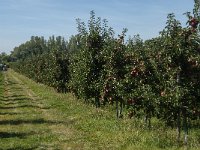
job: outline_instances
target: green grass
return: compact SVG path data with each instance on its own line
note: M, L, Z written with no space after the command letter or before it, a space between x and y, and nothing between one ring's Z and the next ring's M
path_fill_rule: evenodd
M65 150L70 149L92 149L90 150L101 149L103 150L108 149L112 150L120 149L135 150L156 149L154 150L165 149L174 150L185 149L185 147L176 143L176 130L164 127L163 123L153 120L151 131L142 126L142 120L131 120L126 118L117 120L114 113L109 108L101 109L97 109L91 105L84 104L82 101L78 100L71 94L63 94L57 93L51 88L41 84L38 84L29 79L10 70L4 74L4 86L0 85L0 89L3 89L3 96L0 102L0 149L17 149L21 150L26 149L61 149ZM188 149L197 150L200 146L200 131L199 128L191 130L190 129ZM0 79L3 77L0 73Z

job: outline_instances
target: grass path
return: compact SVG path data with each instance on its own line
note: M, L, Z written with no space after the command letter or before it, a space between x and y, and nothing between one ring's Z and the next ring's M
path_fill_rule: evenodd
M0 139L1 137L0 144L0 149L17 149L21 150L26 149L70 149L70 144L65 144L68 136L72 137L72 131L68 125L74 122L68 119L60 118L54 115L52 108L44 103L44 101L37 95L20 79L11 71L4 73L5 78L4 85L4 89L3 98L0 102ZM78 145L76 145L78 150Z
M102 109L96 109L90 105L87 105L77 100L70 94L62 94L56 93L51 87L36 83L29 79L11 70L3 73L4 80L3 81L0 73L0 150L30 150L34 149L43 150L49 149L50 150L90 150L101 149L103 150L108 149L110 150L125 149L129 150L136 149L142 150L147 149L185 149L182 147L178 147L175 140L176 134L174 130L163 128L161 123L156 123L150 131L145 129L141 124L140 120L135 120L135 121L127 119L116 120L113 113ZM200 138L199 129L191 134L195 137L190 139L190 149L197 149L200 145L199 140Z

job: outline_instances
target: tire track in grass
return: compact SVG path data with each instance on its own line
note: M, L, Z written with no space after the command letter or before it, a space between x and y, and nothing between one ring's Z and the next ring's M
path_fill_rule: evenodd
M1 144L0 149L22 149L22 147L18 146L21 141L25 139L34 132L31 132L33 131L27 132L20 130L16 129L19 128L23 128L22 126L23 120L18 119L23 115L24 115L24 112L21 112L20 108L21 102L18 101L21 96L18 92L21 90L19 89L15 89L15 87L16 83L11 81L7 75L7 73L4 73L3 99L1 99L0 118L0 146Z
M1 106L0 110L1 110L0 116L1 114L1 118L2 120L4 116L7 117L4 115L18 114L18 113L17 109L11 109L17 107L18 107L18 103L17 103L13 101L14 97L9 96L12 95L13 95L11 89L8 85L9 85L8 77L7 77L6 73L2 74L4 75L4 87L3 100L1 102Z
M49 106L45 106L44 102L43 104L43 99L41 98L36 94L25 84L24 84L22 80L21 80L16 76L8 72L8 76L14 80L22 90L24 94L25 95L30 98L31 101L35 107L35 110L39 112L40 112L41 115L43 120L47 120L54 123L47 126L47 127L51 133L57 137L57 138L53 143L53 144L46 143L45 146L48 146L48 148L54 147L54 145L58 145L56 146L62 149L70 149L71 147L66 144L66 140L67 142L73 135L74 137L74 130L73 132L72 128L68 127L68 124L73 121L71 119L63 121L63 118L56 115L56 112L54 115L54 109ZM83 148L78 148L81 149Z
M51 133L47 133L51 130L48 128L48 124L56 124L56 122L46 120L40 110L42 106L38 106L36 102L33 100L38 100L31 95L27 93L26 88L20 80L15 80L17 79L12 77L9 73L5 73L4 76L5 77L4 82L4 98L1 102L1 114L2 114L0 118L0 139L1 137L0 144L1 145L0 149L20 149L35 148L36 145L40 148L50 149L54 147L48 140L45 140L46 136L48 137L48 135L53 136ZM35 137L34 141L35 140L39 142L36 143L38 144L30 143L34 135ZM44 124L47 128L43 131L45 132L42 133L40 128L44 128ZM44 138L45 139L41 142L38 141L40 138ZM43 141L47 141L45 144ZM2 142L5 141L4 143Z

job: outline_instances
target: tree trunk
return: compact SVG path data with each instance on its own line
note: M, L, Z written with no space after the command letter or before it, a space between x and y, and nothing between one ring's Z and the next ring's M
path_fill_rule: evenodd
M98 97L95 97L95 102L96 108L99 108L100 106L100 101Z
M120 104L120 108L119 117L122 118L123 117L122 113L123 109L123 102L121 100Z
M151 115L149 113L148 122L148 128L151 129Z
M184 116L183 121L184 135L184 144L187 145L188 141L188 126L186 112L185 107L184 109L183 118Z
M119 108L118 103L118 99L116 99L116 110L117 120L119 117Z
M146 126L149 130L151 127L151 116L149 110L144 111L145 113L144 121L145 125L145 128Z
M181 117L180 114L181 116L180 112L181 114L180 110L181 112L180 106L180 102L179 91L179 87L177 86L176 89L176 96L178 104L178 108L177 119L177 142L179 143L180 142L181 130ZM178 72L177 75L177 84L178 86L180 83L180 72Z
M177 119L177 141L179 144L180 140L181 130L181 126L180 113L180 109L178 110Z

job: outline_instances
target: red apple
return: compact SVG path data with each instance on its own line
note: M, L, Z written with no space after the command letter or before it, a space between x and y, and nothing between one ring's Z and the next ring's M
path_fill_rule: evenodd
M200 21L196 20L196 18L192 18L189 22L190 26L194 27L192 28L197 28L197 26L199 22Z
M137 68L133 68L131 72L131 75L134 77L138 75L138 69Z

